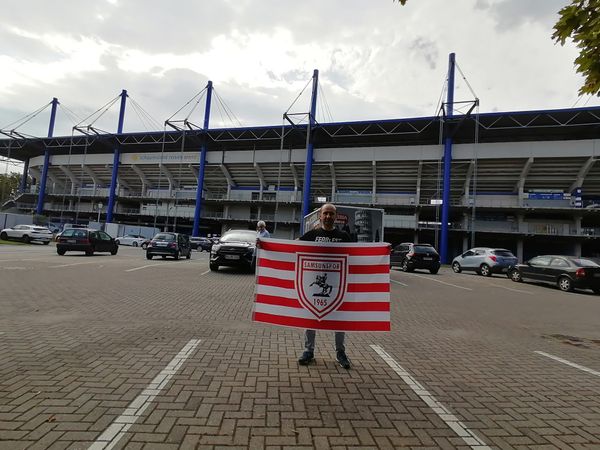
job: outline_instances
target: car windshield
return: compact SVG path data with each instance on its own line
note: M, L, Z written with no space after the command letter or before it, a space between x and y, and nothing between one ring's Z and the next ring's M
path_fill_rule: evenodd
M497 256L508 257L514 257L514 256L510 251L506 250L495 250L491 253Z
M434 254L437 252L436 251L433 247L429 246L419 245L415 245L414 247L414 251L416 252L423 253Z
M154 240L165 241L166 241L170 242L175 241L175 235L171 233L160 233L156 235L155 234Z
M257 236L256 232L248 230L250 231L234 231L227 233L221 237L221 242L250 242L252 243L256 241Z
M592 260L579 258L570 259L572 263L579 267L600 267L600 265Z

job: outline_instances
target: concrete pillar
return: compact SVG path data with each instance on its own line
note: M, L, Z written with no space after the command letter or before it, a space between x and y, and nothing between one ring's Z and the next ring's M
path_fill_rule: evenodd
M223 217L224 219L228 219L229 217L229 205L224 205L223 210Z
M469 235L467 234L466 233L463 237L463 253L467 251L469 248Z
M582 221L582 217L580 216L575 216L574 219L575 227L575 231L578 236L582 234L582 229L581 225Z
M416 230L415 229L413 239L413 243L419 243L418 231Z
M520 214L517 214L516 218L517 216L518 231L521 233L527 234L527 224L524 219L524 215Z
M574 255L578 257L581 257L582 249L582 245L581 241L578 241L574 243Z
M519 262L524 262L524 250L523 252L524 244L524 240L523 238L519 238L517 241L517 255L516 255Z

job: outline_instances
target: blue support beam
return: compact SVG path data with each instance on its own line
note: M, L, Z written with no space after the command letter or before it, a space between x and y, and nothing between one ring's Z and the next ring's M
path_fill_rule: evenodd
M118 174L120 155L120 148L117 146L114 151L112 174L106 217L106 223L111 223L113 219L113 212L116 195L116 187L118 180ZM117 134L122 134L123 130L125 111L127 92L126 90L122 90L121 97L119 117L117 132Z
M300 233L304 234L304 222L303 218L310 213L311 198L310 195L311 190L312 172L313 157L314 149L313 140L311 134L313 128L316 122L316 116L318 84L318 77L319 71L315 68L313 75L311 106L309 116L309 121L307 129L307 150L305 167L303 189L302 211L302 215L300 223Z
M46 147L44 154L44 163L41 176L41 180L39 181L39 185L38 200L36 210L36 214L41 215L43 212L44 200L47 181L48 170L49 166L49 149ZM48 133L49 138L53 137L56 116L57 108L59 103L57 98L53 98Z
M443 174L443 184L441 230L440 257L442 263L446 264L449 262L448 253L448 225L450 209L450 186L451 174L452 152L453 141L451 136L449 136L449 128L445 126L446 134L444 141ZM446 118L450 120L453 116L454 90L455 74L455 53L450 53L449 57L448 78L448 83L446 109Z
M195 237L199 236L200 219L201 217L203 202L203 189L205 173L207 145L206 140L206 135L203 138L200 155L200 166L198 176L198 182L196 196L196 201L194 217L194 222L192 232L192 236ZM209 80L206 88L207 92L205 109L203 129L205 133L208 132L210 115L212 92L213 88L212 81Z

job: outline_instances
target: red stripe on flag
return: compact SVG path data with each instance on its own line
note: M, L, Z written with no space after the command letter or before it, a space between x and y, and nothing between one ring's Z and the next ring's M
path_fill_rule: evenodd
M286 297L275 296L264 294L256 294L256 303L261 303L265 304L281 306L299 308L303 308L297 299L285 298Z
M260 258L258 262L258 266L280 270L293 271L295 270L295 262L290 262L274 260L264 258Z
M380 312L390 310L389 302L343 302L337 310L340 311L355 312L359 311L363 312L374 311ZM303 307L298 300L289 298L264 294L256 294L256 303L296 308L302 309Z
M266 286L270 286L282 288L287 289L295 289L295 284L294 280L288 280L271 277L263 276L258 276L258 284Z
M348 283L347 288L347 292L356 292L360 293L371 292L390 292L390 287L389 283Z
M376 312L386 311L390 311L390 307L389 302L343 302L337 310L337 311L358 312L371 312L378 311Z
M320 329L346 331L390 331L391 327L389 321L382 322L372 321L362 321L358 322L352 321L340 321L316 320L281 316L257 312L253 312L253 321L268 323L277 325L313 329Z
M349 265L349 274L385 274L389 273L390 269L389 265L385 264L379 265Z
M388 246L359 247L353 247L337 246L333 247L323 246L314 246L292 243L294 244L287 244L261 241L260 243L261 249L277 252L290 253L294 253L299 252L321 254L325 255L330 254L347 254L351 256L385 256L390 254L390 250Z

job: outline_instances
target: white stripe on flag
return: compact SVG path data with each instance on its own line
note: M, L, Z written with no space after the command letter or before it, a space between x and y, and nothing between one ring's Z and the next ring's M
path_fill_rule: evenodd
M388 292L377 292L373 293L367 292L356 292L352 293L346 293L344 296L344 302L389 302L390 297ZM292 289L286 289L272 286L260 285L256 285L256 293L261 294L294 299L298 298L296 290Z
M381 256L348 256L348 265L382 265L389 264L389 255L383 255ZM296 262L296 253L291 253L277 252L260 249L257 255L258 258L262 258L279 261L288 262Z
M347 283L389 283L389 274L348 274L347 279ZM282 270L263 267L259 267L257 275L275 278L283 280L295 280L297 274L293 271Z
M326 316L322 320L357 322L374 321L389 322L390 316L388 311L377 312L359 311L361 312L347 311L335 311ZM259 303L255 303L255 312L295 318L299 318L316 320L315 315L304 308L294 308L275 305L270 305Z

